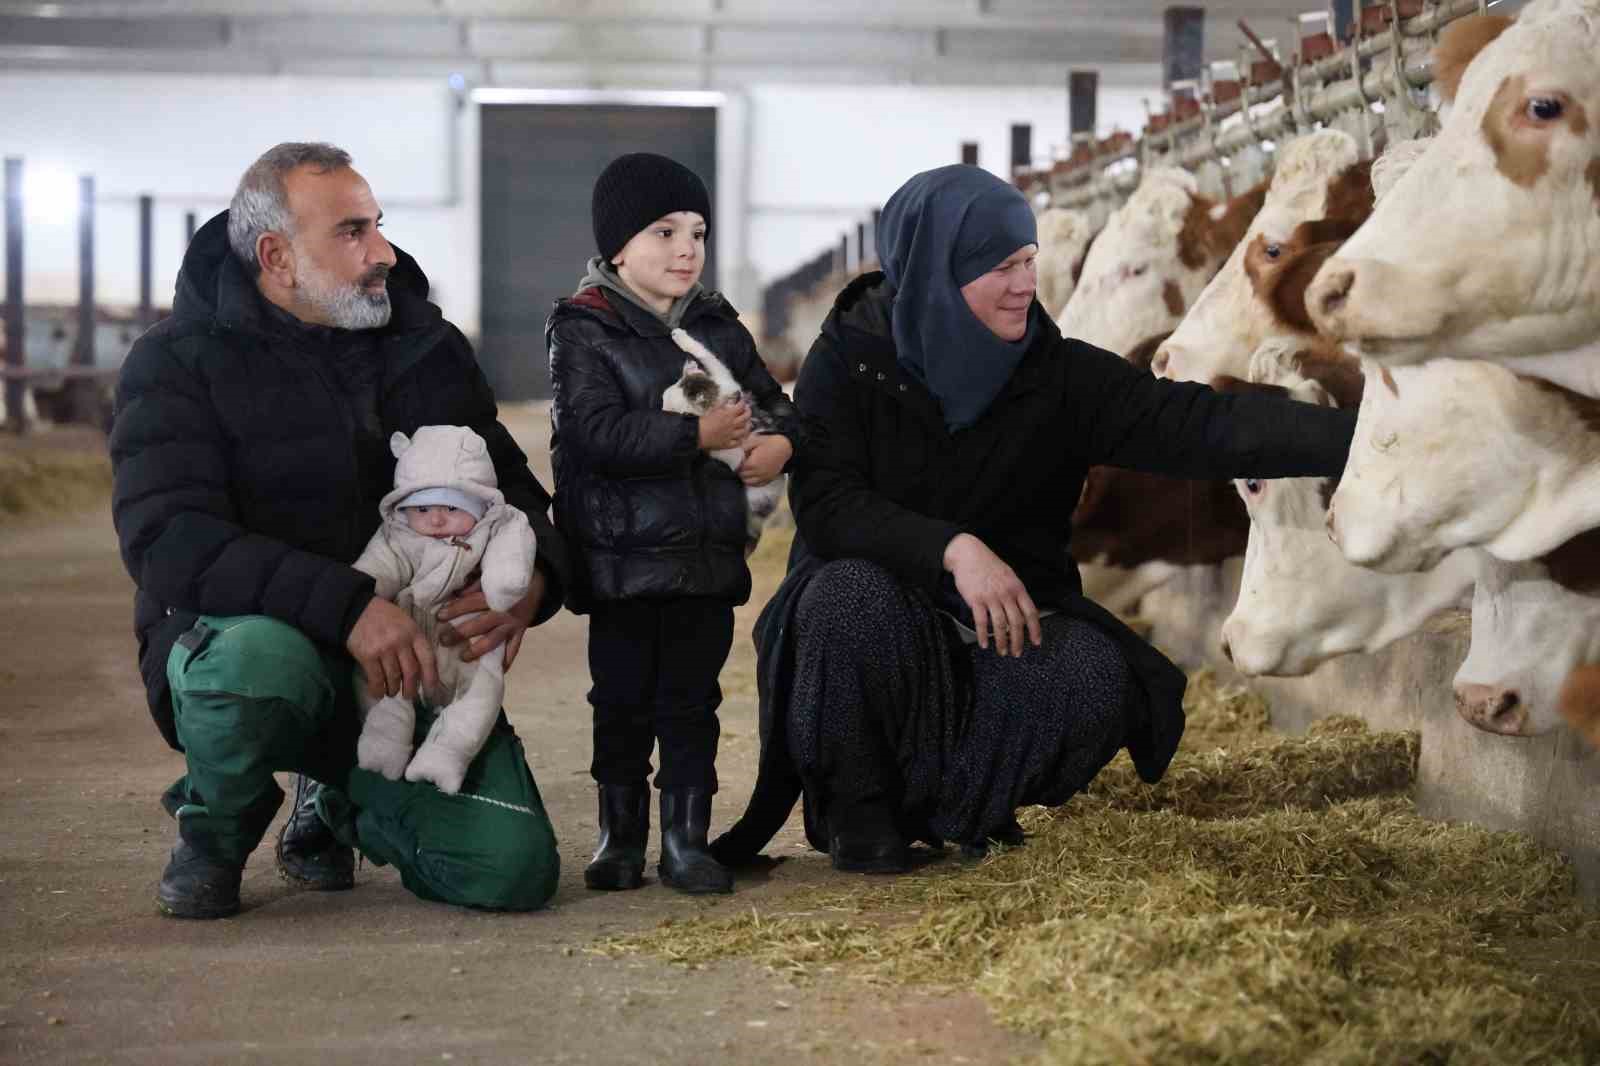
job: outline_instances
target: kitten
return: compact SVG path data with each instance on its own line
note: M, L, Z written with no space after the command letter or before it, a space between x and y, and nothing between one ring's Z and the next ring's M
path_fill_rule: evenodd
M775 420L746 395L725 365L712 352L682 329L672 330L673 341L691 357L686 359L680 379L664 393L662 403L665 412L702 415L720 403L738 403L742 398L750 401L752 434L760 435L772 433L776 428ZM764 486L746 486L747 516L746 555L752 553L759 541L764 523L775 511L783 494L784 478L780 476ZM744 458L744 451L740 446L711 452L711 456L736 472Z

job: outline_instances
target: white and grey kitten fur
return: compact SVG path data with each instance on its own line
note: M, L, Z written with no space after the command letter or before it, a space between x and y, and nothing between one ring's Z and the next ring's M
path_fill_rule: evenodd
M751 433L758 435L773 433L776 428L775 419L744 392L725 364L708 349L682 329L674 329L672 339L690 358L686 359L680 379L663 394L662 406L665 412L702 415L720 403L736 403L742 398L748 399L751 409ZM766 521L776 510L784 489L785 479L781 475L764 486L746 486L747 510L746 555L754 551ZM711 456L737 471L744 457L743 448L735 447L712 452Z

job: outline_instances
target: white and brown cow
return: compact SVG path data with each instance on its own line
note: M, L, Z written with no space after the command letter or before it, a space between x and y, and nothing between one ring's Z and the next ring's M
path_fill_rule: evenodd
M1514 562L1535 559L1600 523L1600 402L1482 360L1438 359L1416 366L1390 368L1365 363L1366 393L1342 481L1333 498L1329 531L1348 561L1392 572L1426 568L1451 549L1478 545L1500 559Z
M1251 353L1268 338L1291 328L1308 336L1316 332L1297 298L1293 323L1284 322L1284 314L1272 306L1269 290L1280 274L1279 266L1294 258L1297 269L1308 273L1298 286L1302 293L1317 269L1372 214L1374 198L1370 163L1361 162L1358 143L1348 134L1332 129L1313 132L1289 142L1278 153L1277 166L1263 205L1237 247L1154 358L1153 370L1159 377L1206 382L1222 376L1245 378ZM1319 255L1302 254L1315 247Z
M1355 652L1373 652L1417 630L1435 613L1463 603L1474 577L1473 553L1454 553L1429 572L1397 575L1377 573L1348 564L1328 538L1324 525L1333 479L1298 478L1267 481L1242 479L1236 483L1248 510L1250 527L1238 600L1222 629L1223 651L1243 674L1291 676L1306 674L1326 659ZM1248 382L1219 379L1220 388L1270 390L1304 402L1347 408L1361 405L1364 382L1356 361L1324 345L1291 337L1269 340L1251 356Z
M1455 677L1454 694L1458 712L1470 723L1487 731L1513 736L1532 736L1548 732L1562 724L1563 685L1580 665L1600 661L1600 533L1591 532L1570 541L1538 560L1507 564L1482 553L1473 599L1471 649ZM1570 711L1582 704L1571 693L1564 700Z
M1483 15L1453 24L1440 42L1441 91L1453 102L1440 133L1340 253L1323 266L1309 293L1309 310L1320 330L1362 357L1393 366L1439 357L1488 359L1515 365L1535 354L1582 350L1600 337L1600 0L1533 0L1515 20Z
M1095 234L1090 217L1086 212L1062 208L1048 208L1040 214L1037 221L1039 250L1036 261L1037 271L1037 298L1052 319L1058 318L1065 309L1082 271L1086 255Z
M1170 333L1245 233L1265 198L1265 185L1223 204L1199 196L1194 176L1177 168L1155 167L1145 172L1138 188L1113 215L1091 245L1076 286L1058 322L1063 334L1125 356L1148 338Z

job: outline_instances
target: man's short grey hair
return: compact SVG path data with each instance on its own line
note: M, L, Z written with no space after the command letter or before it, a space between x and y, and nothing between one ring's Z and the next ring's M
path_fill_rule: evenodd
M293 237L292 221L284 178L287 173L300 166L310 165L319 173L352 166L349 153L331 144L308 142L285 142L274 146L258 158L243 174L230 205L228 228L229 243L234 253L246 266L252 277L260 275L261 267L255 251L260 234L271 231Z

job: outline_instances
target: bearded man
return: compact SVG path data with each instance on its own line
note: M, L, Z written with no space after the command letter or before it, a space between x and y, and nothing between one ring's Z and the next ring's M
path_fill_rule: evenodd
M351 567L379 522L379 502L393 483L390 435L435 423L468 426L487 442L504 497L528 516L538 539L538 557L527 598L507 613L491 612L476 585L443 609L447 642L469 660L503 644L509 670L527 628L553 615L561 604L566 554L547 515L550 499L498 417L493 396L465 337L427 299L429 283L413 259L384 239L378 202L346 152L327 144L285 143L268 150L244 173L230 207L199 230L184 257L171 314L136 341L121 371L111 443L115 478L113 514L124 562L136 584L135 626L150 709L166 742L184 754L187 772L162 797L179 831L156 895L162 912L184 918L221 918L239 910L242 869L283 801L273 771L297 773L295 805L277 843L277 867L289 881L315 890L353 887L353 846L376 864L394 863L406 887L422 898L493 909L538 908L554 893L558 870L555 839L521 746L503 715L457 795L445 794L426 782L392 781L356 767L357 682L379 695L426 696L438 676L429 643L406 610L374 596L374 580ZM424 700L418 718L419 741L432 721Z

